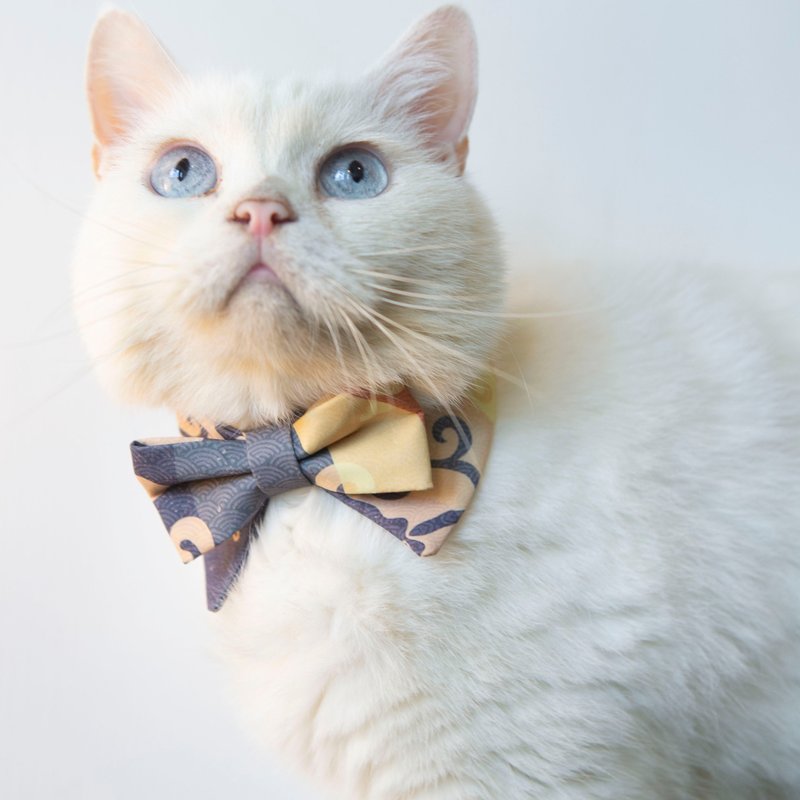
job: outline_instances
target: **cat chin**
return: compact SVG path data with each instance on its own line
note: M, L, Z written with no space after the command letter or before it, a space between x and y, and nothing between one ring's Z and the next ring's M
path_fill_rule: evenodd
M421 358L415 369L403 370L397 359L386 357L366 366L357 354L341 353L341 359L324 335L313 336L299 325L289 334L262 315L261 324L253 324L252 314L249 323L238 320L227 320L229 328L223 333L219 325L212 327L198 326L194 335L182 336L181 345L173 348L163 341L156 347L132 347L118 354L117 358L97 364L98 375L106 390L125 403L173 410L179 414L206 418L248 429L285 420L325 396L353 389L388 391L399 382L408 385L424 406L456 406L476 376L449 365L431 353L429 359Z

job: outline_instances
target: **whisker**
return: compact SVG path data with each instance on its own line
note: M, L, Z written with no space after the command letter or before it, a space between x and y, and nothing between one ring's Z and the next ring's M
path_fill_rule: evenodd
M161 279L160 280L131 284L115 287L96 295L82 298L74 304L76 308L83 307L87 304L104 300L113 295L123 292L171 283L171 280Z
M147 242L136 239L121 231L116 230L88 215L85 210L77 208L61 198L55 195L35 180L17 164L12 161L6 161L7 165L16 172L18 177L50 201L66 211L88 221L105 227L121 236L132 239L142 244L154 247L160 246L153 242ZM147 235L154 234L153 230L150 229L141 231ZM131 222L125 219L125 224L131 226Z
M390 331L375 318L376 315L381 316L375 312L365 307L354 298L346 295L345 299L351 301L355 306L357 310L360 310L367 320L386 336L406 358L410 369L417 359L409 352L404 343L401 342L398 336ZM446 398L442 398L438 388L426 374L423 373L419 376L430 389L433 396L442 403L446 403Z
M449 242L426 245L420 245L412 247L370 252L366 253L360 253L359 256L363 258L369 258L378 256L397 255L403 255L412 253L444 250L448 251L454 248L453 241ZM490 243L495 240L487 237L470 240L476 244L481 244Z
M407 297L414 297L420 299L428 299L437 301L441 299L441 292L435 295L398 289L374 283L365 282L365 285L380 291ZM451 300L458 301L466 301L469 299L461 295L448 295Z
M111 223L128 229L131 233L112 227L108 223L89 216L84 213L84 217L90 221L107 227L113 232L119 233L123 235L141 235L147 237L147 240L138 240L140 243L153 246L161 249L165 248L171 251L174 243L169 239L158 234L158 229L151 225L143 225L126 218L116 215L111 218Z
M84 219L93 224L103 228L121 237L142 245L160 250L166 253L171 252L171 247L144 240L123 231L117 229L108 224L87 215L83 215Z
M383 302L393 305L411 309L441 313L498 319L530 319L555 318L590 313L597 310L596 308L579 309L570 311L538 312L524 313L502 312L489 312L466 309L455 309L438 306L438 307L407 303L402 301L393 300L389 298L383 298Z
M61 198L55 195L34 179L18 165L12 161L5 162L17 173L18 177L56 205L80 218L105 228L112 232L141 244L167 251L168 240L161 238L162 244L156 242L139 239L132 235L116 229L105 223L90 216L85 210L75 207ZM139 233L151 236L156 232L151 228L143 228L139 227ZM136 231L136 227L128 220L119 220Z
M141 306L148 305L150 301L146 298L139 298L139 299L120 308L109 314L89 320L73 327L50 334L33 340L13 342L5 342L0 344L0 348L7 350L15 349L19 349L41 345L69 336L73 336L79 333L81 329L89 327L116 317L121 313L125 313Z
M524 378L519 378L516 376L498 368L492 364L488 364L487 369L494 375L519 388L524 388L528 394L528 387Z
M466 367L481 372L488 370L498 377L520 388L524 388L524 381L505 371L467 355L432 338L407 327L376 311L365 308L362 304L357 303L370 321L389 338L388 333L383 325L379 326L377 321L373 317L377 317L393 327L412 337L424 342L426 346L432 347L460 362ZM396 335L390 338L399 346ZM439 399L439 392L434 388L434 395ZM416 360L412 358L411 364ZM425 382L432 386L428 380ZM408 356L408 350L404 351ZM350 298L355 302L355 298Z
M365 375L369 387L371 405L374 406L377 402L375 393L376 383L374 376L366 350L368 346L364 337L343 309L340 309L341 316L351 332L355 344L361 356L364 365Z
M142 269L134 269L108 277L87 286L82 287L80 290L73 292L70 300L66 301L68 303L73 299L82 295L100 286L117 281L134 274L141 274ZM138 262L157 268L172 268L168 265L145 262Z
M463 439L467 438L460 420L454 411L448 399L441 394L436 386L425 373L418 375L429 388L432 395L445 413L447 414L458 434ZM370 310L358 303L368 320L380 330L398 349L405 354L411 365L417 360L409 352L399 338L379 322L373 318Z
M175 262L171 260L168 262L159 262L146 259L141 259L133 258L121 255L114 255L113 259L121 263L139 265L146 267L162 267L175 270L176 266Z
M425 279L391 274L369 269L352 268L352 272L372 278L386 279L403 283L412 283L421 286L432 286L430 287L441 289L441 282L430 279Z
M311 340L309 344L309 351L314 354L316 354L319 348L320 322L316 315L309 315L307 318L311 324Z
M23 421L30 416L34 416L43 408L48 408L53 401L86 377L92 372L94 366L93 362L89 364L74 374L65 382L61 384L54 390L44 397L40 402L28 407L19 415L15 417L19 422Z
M527 396L530 407L533 409L534 405L532 395L523 371L520 363L513 349L510 344L505 344L520 374L520 380Z
M441 291L442 286L440 281L428 278L428 279L416 276L402 275L395 272L387 272L376 269L370 266L369 262L360 259L362 265L360 268L356 267L352 267L353 272L373 278L378 278L401 283L411 283L423 286L429 286ZM466 264L475 266L479 268L485 266L484 262L470 257L465 254L452 261L457 264Z
M348 370L346 365L341 347L341 343L333 325L327 317L328 316L323 316L322 320L330 335L333 344L337 359L343 375L349 380Z
M79 290L72 292L70 297L58 304L42 318L37 327L41 327L45 325L53 318L69 307L77 307L77 299L99 287L112 283L134 274L141 274L142 270L136 269L127 271L118 275L112 276L83 287ZM152 264L155 267L168 266Z
M12 164L20 177L45 197L59 206L83 219L106 229L118 235L143 245L167 251L167 248L157 243L142 240L122 231L116 229L104 222L90 216L84 211L74 207L65 201L50 192L15 165Z
M125 342L121 346L87 361L87 365L50 393L39 402L27 408L14 418L21 422L37 414L44 408L49 408L55 399L84 379L91 373L97 364L116 355L130 346L130 342ZM160 338L161 334L154 334L149 341Z
M371 320L372 321L377 318L408 335L436 348L450 356L460 360L466 364L470 361L474 362L469 366L474 366L479 363L470 357L454 348L444 345L440 342L426 335L412 329L372 309L368 309L353 298L351 298Z

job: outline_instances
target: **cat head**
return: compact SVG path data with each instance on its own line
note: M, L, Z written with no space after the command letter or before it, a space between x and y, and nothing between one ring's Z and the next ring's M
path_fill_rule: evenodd
M464 173L468 128L476 97L476 48L471 24L463 11L446 6L423 19L364 78L349 82L267 82L248 76L195 80L183 75L148 29L135 17L114 9L100 18L91 39L86 82L95 137L93 156L98 183L79 239L74 261L75 306L84 336L103 382L125 399L242 425L262 424L309 405L324 395L355 388L384 390L399 382L441 403L454 403L479 378L498 336L503 273L493 221Z

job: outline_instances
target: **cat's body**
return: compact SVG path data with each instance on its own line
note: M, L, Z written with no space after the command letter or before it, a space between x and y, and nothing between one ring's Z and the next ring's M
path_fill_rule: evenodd
M264 89L253 81L186 84L140 24L114 11L97 26L89 72L101 183L76 258L79 304L88 343L106 380L125 396L246 427L273 422L331 392L405 382L427 403L455 402L490 361L498 371L498 418L491 455L475 499L439 554L422 560L370 521L313 487L273 498L238 584L214 620L249 722L256 735L331 795L350 800L557 798L633 800L789 798L800 796L800 569L796 483L800 458L797 412L774 347L716 292L685 276L591 276L572 292L558 275L547 294L538 273L522 310L542 309L544 316L505 323L498 316L503 271L491 223L478 196L461 175L467 151L465 133L474 102L474 47L464 14L448 8L428 18L362 86ZM325 191L326 165L340 152L369 166L376 153L384 158L389 184L347 200ZM178 185L187 175L200 181L192 194Z
M518 323L508 345L526 373L527 390L500 381L496 439L480 491L471 509L439 555L419 563L380 530L321 492L305 489L272 502L243 580L217 619L249 723L264 741L343 798L611 798L615 800L793 798L800 794L800 681L800 568L796 538L798 445L779 421L794 415L787 388L776 381L768 343L693 278L675 275L640 279L594 298L598 306L582 314ZM514 371L515 357L501 347L503 366ZM581 295L565 301L564 311L580 305Z

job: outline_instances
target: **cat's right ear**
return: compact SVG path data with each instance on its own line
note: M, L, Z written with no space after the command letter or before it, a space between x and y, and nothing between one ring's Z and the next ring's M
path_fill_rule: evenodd
M477 90L477 47L472 23L465 11L455 6L443 6L424 17L399 41L373 72L377 87L377 105L387 116L400 115L412 121L421 133L424 143L457 166L459 173L463 172L468 149L467 132L475 105Z
M92 153L95 174L101 178L104 151L111 145L125 136L141 112L153 106L182 79L182 75L171 58L150 30L136 16L116 9L101 14L91 35L86 71L86 86L95 141Z

